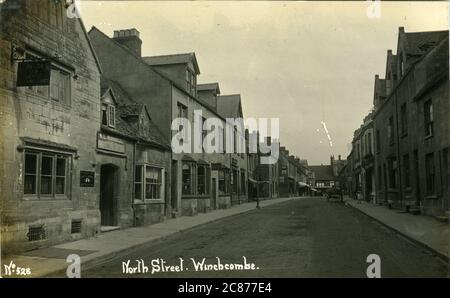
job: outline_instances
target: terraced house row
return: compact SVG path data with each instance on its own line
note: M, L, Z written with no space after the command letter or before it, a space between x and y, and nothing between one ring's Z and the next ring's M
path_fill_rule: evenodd
M180 216L190 216L220 208L228 208L257 197L268 198L297 193L304 168L294 157L289 157L289 166L283 165L279 171L283 175L289 168L289 175L284 181L291 181L288 188L279 188L278 165L260 164L260 153L207 153L203 150L177 154L170 145L173 138L193 149L190 139L205 138L203 123L210 118L218 119L222 125L220 139L223 145L248 148L250 138L256 131L250 133L242 127L227 123L225 118L243 118L242 101L240 94L222 95L218 82L199 84L200 68L194 53L144 57L141 51L142 41L137 29L116 30L111 37L94 27L88 32L80 18L70 18L62 1L39 0L7 1L1 3L0 60L0 137L2 141L0 175L2 246L3 252L27 250L92 236L115 229L145 225ZM192 129L181 135L174 130L179 117L188 119ZM235 132L232 140L225 139L226 127ZM195 120L196 112L201 111L201 117Z
M449 185L450 177L449 154L450 141L449 114L450 110L449 91L449 31L415 32L405 32L404 28L400 26L398 34L397 50L395 55L391 50L387 50L385 78L376 75L374 85L373 110L365 117L364 122L354 133L352 151L348 159L352 163L351 171L347 171L349 187L355 195L377 204L383 204L396 208L401 208L413 213L422 213L432 215L439 219L447 220L449 215L450 190Z

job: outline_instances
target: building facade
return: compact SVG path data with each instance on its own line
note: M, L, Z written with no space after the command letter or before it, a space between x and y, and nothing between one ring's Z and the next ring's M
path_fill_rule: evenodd
M231 140L227 140L229 126L225 117L242 118L242 108L239 95L224 97L220 96L219 83L197 84L197 76L201 73L194 53L145 57L141 56L141 42L137 29L121 30L115 31L113 39L107 36L94 27L89 33L92 42L106 75L119 83L136 101L147 104L151 119L160 130L164 138L180 145L183 150L172 150L171 174L167 181L170 186L170 198L167 210L172 216L183 215L193 215L219 208L227 208L234 204L247 201L247 155L243 153L230 153L223 150L217 153L208 153L202 145L208 132L205 126L209 119L219 120L219 138L216 143L222 148L229 146L245 146L244 130L233 127L229 129L237 133ZM221 101L226 101L227 110L222 109ZM179 119L186 119L188 123L181 123ZM178 128L183 128L179 134Z
M449 174L448 153L450 133L448 115L449 111L448 74L449 61L448 56L448 31L416 32L405 32L404 27L399 27L396 55L392 50L387 50L385 78L375 75L373 103L373 111L365 120L363 125L354 134L352 155L352 168L354 191L360 191L367 200L397 208L433 215L438 218L448 218L449 194ZM360 175L365 172L365 177Z
M0 45L1 49L0 112L0 137L3 143L0 148L1 208L2 248L4 252L33 249L57 243L95 235L100 231L101 217L99 208L100 176L101 168L98 156L95 151L100 123L100 68L81 18L68 18L62 2L44 1L6 1L1 4L1 19Z

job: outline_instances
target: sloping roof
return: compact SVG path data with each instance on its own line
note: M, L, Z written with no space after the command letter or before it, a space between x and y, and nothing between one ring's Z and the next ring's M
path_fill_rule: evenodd
M120 84L112 80L106 78L102 75L101 84L102 96L104 95L103 91L112 90L114 96L117 103L116 110L116 129L122 133L142 140L146 142L168 148L169 144L165 139L157 126L153 123L147 110L147 106L145 104L134 101L130 95L124 90ZM143 136L139 133L138 128L127 121L127 117L132 116L139 116L143 111L144 109L149 119L149 134Z
M309 169L314 172L315 176L315 180L335 180L336 178L334 177L332 167L329 165L321 165L319 166L309 166Z
M156 75L162 79L167 81L175 87L180 91L185 93L199 103L203 105L205 102L189 93L185 89L185 87L181 86L174 81L156 68L145 62L143 58L139 57L128 48L115 40L111 38L94 26L93 25L89 32L91 39L101 38L100 42L108 41L108 42L122 51L122 54L129 56L136 60L139 64L145 65L149 72ZM204 107L210 110L209 111L215 115L220 118L222 117L216 110L208 106Z
M182 64L192 62L197 73L198 74L200 74L200 71L195 54L195 53L192 52L190 53L175 54L167 55L152 56L142 57L142 58L147 64L155 66L162 65L178 64Z
M214 91L218 94L220 94L220 91L219 84L216 82L212 83L202 84L197 84L197 91L205 91L210 90Z
M217 99L217 110L220 115L225 118L236 118L242 116L240 115L241 107L241 98L239 94L234 94L236 95L230 95L218 96Z
M406 39L406 50L407 54L414 55L422 55L426 53L429 49L435 46L444 38L449 34L449 30L439 31L417 32L411 32L405 33Z

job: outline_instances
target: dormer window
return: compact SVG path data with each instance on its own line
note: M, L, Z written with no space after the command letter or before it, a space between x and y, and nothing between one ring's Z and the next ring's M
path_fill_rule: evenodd
M110 104L102 104L102 113L101 115L102 125L105 125L114 128L115 126L115 106Z
M194 72L193 72L189 69L187 69L186 72L186 89L191 95L196 96L196 86L197 84L196 80L196 76Z

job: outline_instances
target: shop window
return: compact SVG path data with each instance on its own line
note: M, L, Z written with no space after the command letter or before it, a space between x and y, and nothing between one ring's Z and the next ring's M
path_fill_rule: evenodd
M69 160L68 156L38 152L25 152L24 175L24 195L28 197L39 198L52 198L68 196L68 185L69 181L68 176Z
M162 188L163 182L163 169L161 168L148 165L136 165L135 170L135 199L140 200L146 200L163 199L163 192Z
M195 193L195 169L196 171L195 163L191 162L183 162L182 167L182 194L185 195L194 195Z
M208 195L210 187L209 186L210 174L209 167L206 165L199 165L197 169L197 186L198 194L201 195Z
M229 188L230 178L229 171L224 169L223 169L219 171L219 194L222 195L228 195L229 193Z

